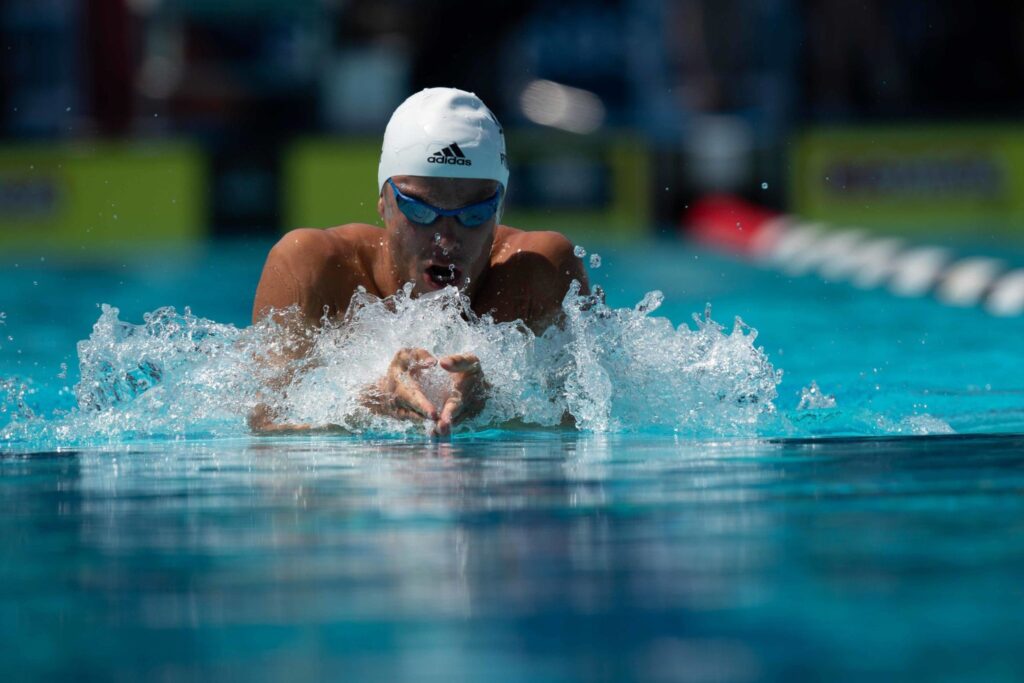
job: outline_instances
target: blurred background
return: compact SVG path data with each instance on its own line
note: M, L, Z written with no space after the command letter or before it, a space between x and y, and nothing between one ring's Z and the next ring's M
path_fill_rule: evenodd
M381 136L390 112L409 94L427 86L450 85L477 92L507 127L512 171L507 223L617 239L685 232L687 208L702 195L726 193L805 217L899 233L977 233L998 241L1014 238L1024 224L1024 4L987 0L922 3L915 0L625 0L597 2L354 0L3 0L0 9L0 251L84 251L151 242L188 244L214 237L272 238L288 228L375 220L375 173Z

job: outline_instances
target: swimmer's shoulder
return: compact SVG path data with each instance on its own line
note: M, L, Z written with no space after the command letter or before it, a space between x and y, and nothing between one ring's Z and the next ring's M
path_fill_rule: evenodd
M380 227L363 223L351 223L320 230L335 244L337 249L349 251L361 250L375 250L381 245L385 236L385 230Z
M494 244L492 248L491 265L497 267L513 264L531 271L536 270L545 271L567 286L573 278L586 285L586 274L581 261L574 253L574 245L565 235L554 231L526 231L502 225L496 229Z
M300 228L289 231L274 245L269 254L258 286L254 308L254 319L270 307L281 308L297 304L309 315L318 315L324 306L334 309L344 305L359 285L368 286L374 251L379 248L383 233L382 229L366 224L349 224L326 229L312 228ZM334 301L341 296L345 301Z
M573 280L579 281L583 292L589 291L583 262L573 254L574 247L571 241L560 233L551 231L524 231L500 225L496 230L487 285L474 303L476 311L490 313L499 321L521 319L538 334L557 319L561 307L561 303Z
M353 223L324 229L316 228L297 228L286 233L271 250L271 257L287 264L293 272L319 273L325 269L345 266L358 268L367 258L371 258L382 243L384 233L382 229L368 224Z

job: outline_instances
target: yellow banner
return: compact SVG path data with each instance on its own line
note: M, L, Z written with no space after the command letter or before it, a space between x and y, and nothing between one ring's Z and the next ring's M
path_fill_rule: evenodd
M7 248L55 248L74 251L103 247L149 243L186 243L206 235L207 205L206 166L201 150L190 145L171 143L147 144L100 143L87 145L38 144L0 147L0 246Z
M798 136L793 147L790 183L792 211L804 218L846 225L909 232L938 231L948 233L984 230L1003 234L1024 232L1024 128L1015 125L893 126L815 129Z
M646 147L637 140L624 136L604 138L545 132L510 131L508 135L512 172L510 180L510 204L502 222L525 229L544 229L611 236L634 236L648 232L651 218L650 160ZM380 140L309 139L295 143L286 155L284 166L284 228L324 227L353 222L381 224L376 212L377 189L375 185L380 151Z

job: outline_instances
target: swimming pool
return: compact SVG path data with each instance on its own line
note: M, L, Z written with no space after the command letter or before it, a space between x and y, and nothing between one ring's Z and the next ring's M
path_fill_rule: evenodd
M365 680L742 681L765 679L846 680L879 676L909 680L1018 680L1022 672L1024 535L1024 360L1019 351L1020 321L761 270L674 242L617 248L585 245L603 257L591 280L605 287L609 309L632 311L615 319L620 347L637 338L672 344L680 335L651 319L685 323L709 301L724 331L708 330L704 374L685 374L708 391L690 395L685 383L657 394L649 405L677 417L667 403L685 396L725 396L729 428L685 417L680 428L646 415L642 391L614 396L591 431L577 432L539 426L464 432L449 442L431 442L418 433L377 431L359 436L251 438L227 416L194 421L161 407L160 428L148 429L132 397L111 407L127 419L69 421L79 360L76 342L106 330L100 302L119 307L118 319L139 326L145 313L170 305L205 319L200 344L245 325L266 244L214 244L191 254L137 254L94 269L27 256L4 266L0 303L1 442L0 473L3 668L16 677L308 678ZM651 377L629 366L633 356L604 375L612 385ZM646 315L633 308L653 288L664 292L663 304ZM728 343L734 315L759 331L753 344L745 327ZM598 346L582 348L612 369L617 361ZM137 352L137 333L106 349ZM187 371L201 365L191 348L177 360ZM755 373L757 383L733 396L729 382L744 383ZM180 382L172 399L195 400Z

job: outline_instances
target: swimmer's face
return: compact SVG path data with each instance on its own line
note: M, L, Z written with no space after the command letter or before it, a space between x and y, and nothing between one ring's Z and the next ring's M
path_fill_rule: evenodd
M497 214L475 228L463 226L455 216L440 216L430 225L417 224L406 217L398 207L391 185L385 184L377 207L387 230L388 246L399 283L413 282L415 295L453 285L472 294L489 263L497 220ZM395 176L391 179L403 194L442 209L455 209L490 199L498 190L498 182L491 180L410 176Z

